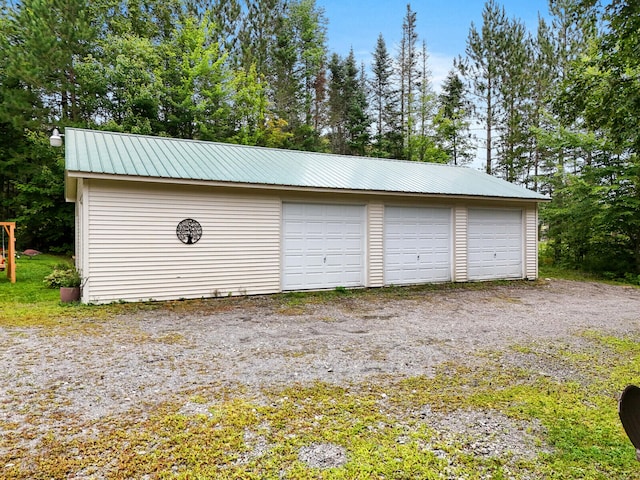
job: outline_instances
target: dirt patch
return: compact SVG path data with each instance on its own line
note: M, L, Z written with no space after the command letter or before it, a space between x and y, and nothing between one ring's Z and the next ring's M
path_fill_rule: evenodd
M398 378L432 374L437 366L446 361L474 362L474 353L489 350L510 350L501 361L561 379L580 377L574 370L546 363L544 355L506 349L509 345L552 341L574 344L585 340L578 333L588 330L616 333L637 333L640 322L640 289L556 280L536 283L420 291L405 295L365 294L344 295L329 302L284 302L282 296L224 299L224 308L209 308L200 313L162 309L117 317L84 334L46 331L42 329L0 328L0 432L19 436L24 424L37 418L44 432L52 425L63 426L67 417L89 421L136 410L143 418L148 407L203 388L241 386L247 390L317 381L346 384L382 375ZM473 447L485 448L478 439L496 424L506 425L503 430L519 431L502 418L465 416ZM343 462L341 452L321 444L319 454L300 452L307 462ZM185 413L204 414L208 411L195 401L184 405ZM257 437L256 450L268 448ZM504 453L498 447L487 455Z

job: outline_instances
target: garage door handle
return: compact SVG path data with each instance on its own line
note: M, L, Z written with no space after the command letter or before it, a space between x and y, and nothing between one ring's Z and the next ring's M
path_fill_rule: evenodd
M418 255L417 258L418 262L420 259L420 255Z
M326 257L325 255L323 262L324 263L326 264Z

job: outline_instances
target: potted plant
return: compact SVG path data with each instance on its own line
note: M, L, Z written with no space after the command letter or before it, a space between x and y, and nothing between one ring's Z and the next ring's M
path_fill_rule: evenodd
M66 264L56 266L51 274L45 277L44 282L49 288L60 288L60 300L63 302L69 302L78 301L80 298L80 289L82 281L80 274L74 267Z

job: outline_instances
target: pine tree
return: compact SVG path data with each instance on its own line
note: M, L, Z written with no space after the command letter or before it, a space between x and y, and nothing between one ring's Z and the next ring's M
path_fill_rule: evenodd
M368 115L368 110L366 77L364 65L358 70L352 49L345 62L345 87L346 101L348 102L346 127L348 136L348 154L363 156L366 155L370 141L369 129L371 121Z
M374 77L369 81L371 92L371 107L375 129L375 135L374 156L402 158L402 136L400 122L399 99L399 92L394 71L393 59L388 51L382 33L377 40L376 48L373 55L372 73Z
M418 69L418 52L416 46L418 38L416 12L412 11L410 4L407 4L405 17L403 21L402 36L398 60L400 79L400 120L406 159L412 160L414 146L412 140L416 123L415 117L417 96L416 92L417 88L416 82L419 77Z
M450 164L457 165L463 165L468 163L474 158L474 146L471 141L470 126L470 118L472 106L467 98L464 84L457 74L455 70L451 70L442 86L442 92L438 98L438 112L435 118L436 135L440 146L446 153Z
M368 130L371 122L367 113L366 84L364 69L358 69L352 49L346 59L341 59L338 54L333 54L329 66L330 75L329 86L329 120L331 144L333 153L359 155L366 155L369 142L369 135Z
M503 33L503 47L497 59L499 63L497 74L498 81L497 88L501 107L498 116L498 130L500 134L497 144L498 156L495 167L495 171L501 171L505 180L515 183L523 179L528 161L527 155L530 150L530 145L531 95L533 91L533 79L531 68L534 62L531 44L531 39L523 23L515 19L505 22Z
M329 130L329 135L332 152L340 154L346 153L347 149L346 127L345 123L346 115L346 106L344 93L346 80L345 75L344 62L336 52L331 57L328 67L329 72L328 93L328 103L329 111L328 116Z
M240 31L242 23L242 8L238 0L226 0L222 1L218 0L211 5L205 12L208 19L211 23L213 32L212 37L216 39L221 53L228 55L232 64L237 67L242 65L241 47L239 43L240 37ZM251 65L244 67L248 70Z
M436 144L433 120L435 112L436 97L431 85L431 72L428 66L428 57L426 44L423 40L421 52L419 57L420 63L419 79L416 83L417 90L416 115L416 131L412 141L414 145L411 149L416 152L416 160L442 163L447 161L445 154Z
M582 3L574 0L554 0L549 3L550 11L552 18L550 35L554 42L554 50L556 71L555 75L557 91L551 95L559 99L562 95L563 82L567 80L574 64L583 55L588 54L591 47L591 42L596 36L596 25L595 10L584 7ZM570 171L577 172L578 166L579 152L568 149L564 149L558 154L556 167L564 170L567 163ZM572 116L565 111L560 111L556 108L555 113L566 116ZM585 126L573 125L577 129ZM557 106L563 102L555 102ZM564 101L565 106L571 104ZM590 133L583 129L582 133Z
M482 15L483 22L480 32L472 22L467 40L466 57L459 65L461 73L469 83L471 93L476 97L480 115L479 120L483 123L486 139L485 149L486 153L486 164L485 169L488 174L493 173L493 137L497 119L499 99L499 76L500 58L505 48L505 40L504 31L506 23L506 15L503 7L499 7L495 0L488 0L485 4Z
M545 181L541 190L540 180L543 175L548 175L552 173L553 158L548 150L540 143L537 132L547 131L552 127L546 117L551 110L551 100L555 81L556 83L555 71L557 63L552 36L549 26L545 20L540 17L536 36L533 43L533 61L531 67L531 76L533 81L531 95L532 100L531 111L531 127L533 134L527 176L526 186L536 191L540 190L549 193L549 182Z
M323 11L317 8L314 0L297 0L288 5L282 25L278 32L273 57L272 72L270 77L275 110L280 117L286 120L295 138L293 147L307 149L317 149L319 136L313 127L320 117L320 113L313 108L319 105L315 97L324 93L318 88L322 83L327 54L326 41L326 21Z
M377 152L382 152L381 148L383 135L387 128L387 123L385 117L385 110L390 101L390 93L392 90L392 60L388 52L383 35L379 33L373 57L372 69L373 77L370 83L371 88L372 110L375 120L375 136Z
M272 66L270 60L275 49L277 33L283 24L285 13L285 7L284 0L254 0L246 1L245 11L241 23L239 34L241 64L245 70L254 65L259 76L266 79L270 77Z
M97 31L92 21L91 12L85 1L77 0L56 0L49 2L42 2L35 0L26 0L17 5L10 13L11 44L14 50L10 56L8 68L16 73L25 87L40 91L42 103L49 111L50 120L65 123L79 123L83 116L78 104L78 80L75 66L78 61L88 54L97 37Z
M99 16L101 27L105 28L104 35L113 35L117 37L128 35L144 38L155 44L170 40L176 25L188 17L201 17L196 14L205 11L204 5L194 5L193 2L177 0L98 0L95 4L99 5L103 10Z

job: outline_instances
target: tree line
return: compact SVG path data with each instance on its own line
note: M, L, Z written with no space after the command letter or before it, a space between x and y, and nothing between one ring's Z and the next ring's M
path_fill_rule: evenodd
M53 126L71 126L274 147L466 165L481 152L486 172L553 196L553 202L542 211L553 260L597 270L610 269L614 274L640 273L640 231L637 157L633 138L634 104L640 92L636 61L638 8L633 1L612 0L605 8L590 0L549 0L549 16L540 18L536 31L531 33L520 19L510 17L496 0L485 2L480 25L470 24L466 49L455 61L438 95L433 89L427 44L419 38L419 16L408 3L394 43L379 35L369 64L359 64L352 51L345 57L327 50L327 19L314 0L29 0L2 1L0 15L0 160L0 217L18 220L20 241L32 248L69 250L73 229L73 207L63 203L61 152L48 148L47 139Z

